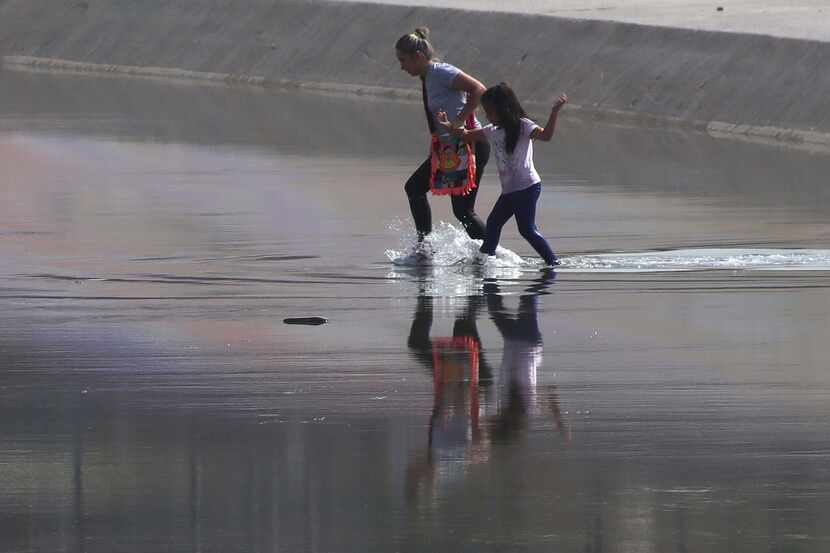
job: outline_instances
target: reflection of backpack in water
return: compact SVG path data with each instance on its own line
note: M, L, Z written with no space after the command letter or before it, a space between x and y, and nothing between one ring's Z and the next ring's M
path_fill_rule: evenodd
M479 409L478 392L479 370L479 343L470 336L457 336L459 337L438 338L432 339L433 355L434 391L436 398L442 396L444 384L451 384L468 383L469 405L471 423L474 428L478 427Z
M457 336L457 337L437 338L432 339L434 377L436 384L441 383L469 381L471 385L476 385L478 381L479 363L479 343L471 336ZM469 372L469 376L464 375Z

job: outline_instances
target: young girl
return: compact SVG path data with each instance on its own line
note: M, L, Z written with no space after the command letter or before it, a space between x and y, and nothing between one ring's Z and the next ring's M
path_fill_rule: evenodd
M544 129L539 127L527 117L514 92L505 82L486 90L480 101L487 117L491 124L480 129L469 130L452 124L444 113L438 113L437 118L440 124L456 136L461 136L467 142L490 142L496 155L502 192L487 220L485 236L480 252L494 256L503 225L514 215L521 234L549 266L559 265L558 260L547 242L537 230L535 222L536 204L541 191L541 181L533 163L532 140L549 141L553 136L559 110L568 100L564 93L556 100Z

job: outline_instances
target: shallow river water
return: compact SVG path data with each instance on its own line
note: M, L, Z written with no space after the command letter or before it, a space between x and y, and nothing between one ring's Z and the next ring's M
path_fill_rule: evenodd
M504 229L501 256L481 266L472 263L476 246L459 231L446 199L433 197L432 265L402 263L414 240L402 183L423 159L427 142L420 104L86 76L0 72L0 541L0 550L17 552L320 551L822 552L830 550L830 189L830 155L729 141L670 129L629 127L577 118L566 110L553 143L536 145L536 162L544 182L537 223L564 262L556 272L542 271L511 221ZM486 172L476 209L485 217L499 189L494 163ZM323 326L285 325L292 316L325 316Z

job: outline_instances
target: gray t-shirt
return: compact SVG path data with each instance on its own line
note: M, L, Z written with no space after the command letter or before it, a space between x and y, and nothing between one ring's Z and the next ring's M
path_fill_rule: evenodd
M435 125L436 131L441 138L450 135L435 121L435 114L439 111L445 111L450 120L456 117L465 107L467 100L467 92L451 89L453 79L462 72L456 67L450 64L439 62L431 62L425 77L425 83L428 109ZM481 127L476 118L475 123L476 128Z
M504 129L493 125L487 125L482 129L491 145L496 158L503 193L507 194L528 188L541 181L539 175L535 168L533 161L533 147L530 135L538 126L530 119L522 118L519 137L512 153L507 153L505 143L506 138Z

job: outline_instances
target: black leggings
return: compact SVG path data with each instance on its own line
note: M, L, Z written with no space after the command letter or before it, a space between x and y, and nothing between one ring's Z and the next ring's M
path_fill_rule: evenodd
M460 221L470 238L477 239L485 239L485 226L473 209L484 169L489 159L490 151L490 145L484 141L475 143L476 171L475 181L477 186L467 195L451 196L453 214ZM427 197L429 190L430 162L428 158L410 177L406 183L405 188L408 198L412 215L420 238L430 233L432 229L431 212Z

